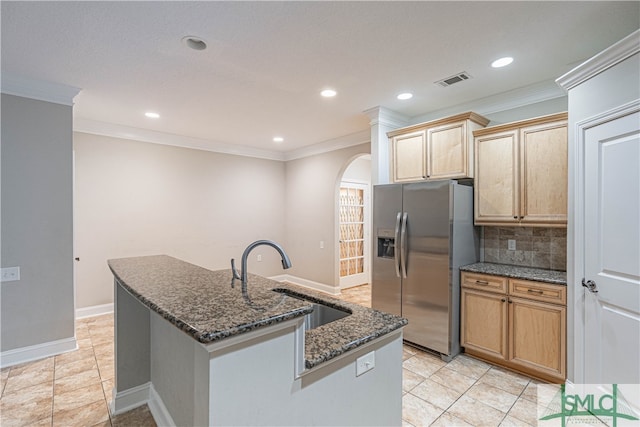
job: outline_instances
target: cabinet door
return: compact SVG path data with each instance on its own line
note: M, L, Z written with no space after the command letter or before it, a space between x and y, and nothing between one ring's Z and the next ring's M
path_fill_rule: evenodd
M475 139L476 175L474 196L475 224L495 224L514 223L519 221L519 214L517 157L518 151L518 135L517 130L513 130L490 135L480 136Z
M392 143L393 156L392 171L392 175L395 182L422 180L426 178L426 151L425 130L404 135L400 135L393 138Z
M427 149L427 178L434 179L463 178L469 176L467 168L468 156L467 144L468 144L466 121L439 126L428 130Z
M520 129L520 189L521 193L520 218L523 223L566 224L567 218L567 129L566 121L561 121L526 127Z
M498 359L506 359L507 355L507 309L506 296L462 288L461 294L461 345L467 349L478 351Z
M509 354L510 362L525 369L544 373L560 381L564 381L566 374L566 308L562 306L538 302L517 298L510 298L509 307L509 339L510 343Z

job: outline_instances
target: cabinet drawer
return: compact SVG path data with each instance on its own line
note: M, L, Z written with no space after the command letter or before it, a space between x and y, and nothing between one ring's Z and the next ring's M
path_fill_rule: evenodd
M515 279L509 279L509 295L516 297L520 297L557 304L566 305L566 286L543 283L539 282Z
M498 293L506 294L507 290L507 278L482 274L462 272L461 279L461 285L464 287Z

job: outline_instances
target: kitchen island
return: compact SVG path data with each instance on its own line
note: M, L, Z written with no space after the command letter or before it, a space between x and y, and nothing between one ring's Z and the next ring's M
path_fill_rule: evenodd
M115 380L113 410L117 414L148 402L158 425L401 425L402 328L406 323L405 319L332 298L318 292L277 282L251 274L246 287L233 278L232 270L211 271L165 255L109 260L109 266L115 277ZM344 313L341 319L308 329L310 313L327 308Z

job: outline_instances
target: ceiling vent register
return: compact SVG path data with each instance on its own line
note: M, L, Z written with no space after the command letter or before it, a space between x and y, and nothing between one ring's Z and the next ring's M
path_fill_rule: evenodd
M467 80L471 78L471 75L469 74L465 71L459 73L435 82L435 84L437 84L443 87L447 87L460 82Z

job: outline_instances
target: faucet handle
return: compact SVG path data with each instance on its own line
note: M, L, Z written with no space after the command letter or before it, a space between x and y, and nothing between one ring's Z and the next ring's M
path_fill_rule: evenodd
M235 261L232 257L231 262L231 267L234 280L235 279L241 279L240 273L238 271L235 266Z

